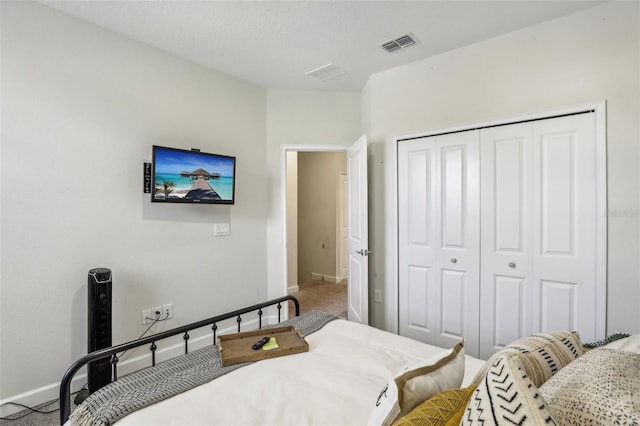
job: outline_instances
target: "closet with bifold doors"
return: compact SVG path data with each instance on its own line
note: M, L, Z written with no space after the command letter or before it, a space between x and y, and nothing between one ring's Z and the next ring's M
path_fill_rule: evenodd
M400 335L447 348L464 338L466 354L486 358L514 340L539 331L578 330L584 342L600 339L604 332L604 239L600 214L604 168L598 144L595 111L589 111L550 118L414 137L397 140L398 226L398 299Z

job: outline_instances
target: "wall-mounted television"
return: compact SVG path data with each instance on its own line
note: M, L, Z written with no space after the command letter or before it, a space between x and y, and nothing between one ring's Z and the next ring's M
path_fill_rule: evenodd
M152 159L152 180L153 184L151 202L178 203L225 204L235 204L235 157L201 152L196 150L191 150L163 147L154 145Z

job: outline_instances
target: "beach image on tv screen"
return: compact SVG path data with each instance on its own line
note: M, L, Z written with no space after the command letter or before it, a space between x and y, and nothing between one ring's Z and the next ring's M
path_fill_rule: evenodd
M199 201L208 202L233 201L234 175L235 158L202 153L194 151L184 151L155 147L154 167L155 169L153 198L157 201Z

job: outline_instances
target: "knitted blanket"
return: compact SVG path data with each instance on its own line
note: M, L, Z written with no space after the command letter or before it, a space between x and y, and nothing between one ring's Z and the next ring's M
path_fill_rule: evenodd
M237 364L223 367L217 346L211 345L192 352L127 375L109 384L90 395L70 416L70 425L107 426L130 413L196 387L250 363ZM320 311L312 311L276 325L283 326L291 325L297 329L301 335L306 336L320 329L326 324L339 317Z

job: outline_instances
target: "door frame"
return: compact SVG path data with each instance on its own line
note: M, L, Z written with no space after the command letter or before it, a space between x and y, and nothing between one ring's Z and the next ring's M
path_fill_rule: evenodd
M402 140L432 136L445 133L449 133L502 125L512 124L524 121L538 120L590 111L594 111L595 116L596 160L596 208L597 212L596 225L596 256L598 261L596 265L596 280L597 284L596 297L597 301L595 314L597 339L602 339L606 336L607 294L607 212L606 135L606 99L595 102L568 106L530 114L520 115L450 127L430 130L423 132L393 138L393 145L391 149L391 190L390 199L393 205L391 209L387 210L390 214L390 224L388 233L390 254L388 258L387 278L389 294L393 295L395 299L386 306L386 316L388 323L387 330L399 333L399 283L398 218L398 142Z
M280 159L281 193L282 195L281 206L283 213L283 219L282 230L283 234L282 245L283 254L282 258L283 290L285 295L289 293L288 280L288 271L287 224L289 219L287 215L287 152L342 152L346 153L349 146L329 145L281 145Z
M347 170L338 172L339 187L337 205L338 205L337 218L338 227L337 231L336 240L339 246L336 255L337 275L340 282L348 278L348 260L344 261L344 257L348 252L348 239L346 245L343 236L343 231L346 226L348 234L348 216L348 202L348 188L345 188L344 183L344 177L348 175ZM343 275L343 269L346 269L346 275Z

